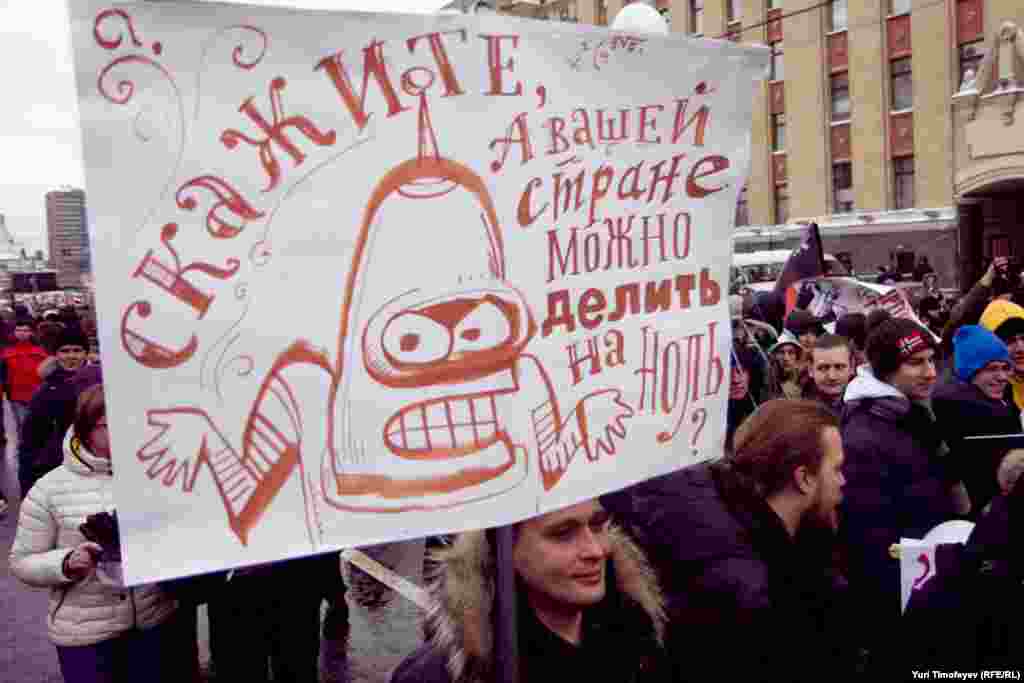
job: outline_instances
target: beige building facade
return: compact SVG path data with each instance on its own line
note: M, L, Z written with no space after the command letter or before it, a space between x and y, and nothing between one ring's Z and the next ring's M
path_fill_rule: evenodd
M1019 0L837 0L824 4L817 0L658 0L673 32L771 45L773 52L771 75L755 93L751 173L737 210L736 251L789 247L796 238L795 221L818 221L827 251L849 257L857 273L873 272L879 264L907 272L926 255L945 286L970 286L986 259L996 255L1024 256L1024 234L1017 235L1016 216L1024 216L1024 30L1024 3ZM540 18L608 24L623 6L623 0L507 0L502 11Z

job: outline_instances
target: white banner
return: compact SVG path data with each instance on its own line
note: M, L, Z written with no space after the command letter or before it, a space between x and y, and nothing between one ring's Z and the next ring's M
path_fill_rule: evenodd
M508 18L312 12L174 2L102 8L71 4L116 491L128 582L135 583L298 556L324 550L511 523L718 455L723 442L730 341L726 298L734 207L748 169L753 85L765 70L765 50L724 42L619 34L595 27Z
M897 287L866 282L847 277L828 277L816 279L809 283L814 291L814 297L807 308L813 314L821 318L831 315L837 319L849 313L869 313L877 308L882 308L895 318L906 318L926 328L910 302L905 291Z

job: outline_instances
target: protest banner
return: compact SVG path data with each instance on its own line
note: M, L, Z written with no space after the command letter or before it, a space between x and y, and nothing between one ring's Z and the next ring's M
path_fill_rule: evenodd
M901 599L901 612L905 611L914 591L919 590L937 575L938 569L936 562L936 548L939 544L950 543L965 543L973 530L974 523L963 520L951 520L937 525L927 533L923 539L902 538L897 546L900 565Z
M726 298L734 205L748 170L752 95L768 59L762 48L494 16L339 13L183 3L101 6L88 2L71 5L104 369L127 582L137 583L425 535L513 523L719 454L723 443L730 340Z
M818 317L836 319L850 313L868 313L878 308L886 310L892 317L908 319L924 327L904 291L900 288L861 281L851 277L827 277L805 281L805 285L812 289L813 297L806 309Z

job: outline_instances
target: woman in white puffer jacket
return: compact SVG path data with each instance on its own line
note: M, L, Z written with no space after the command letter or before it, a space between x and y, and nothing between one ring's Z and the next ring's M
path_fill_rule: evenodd
M73 426L64 440L64 463L38 481L24 500L10 557L11 573L30 586L51 589L47 621L50 639L56 645L65 683L180 680L182 655L187 655L174 615L178 605L156 584L127 588L97 570L101 546L88 542L79 529L89 515L112 510L112 473L102 385L95 385L81 394Z

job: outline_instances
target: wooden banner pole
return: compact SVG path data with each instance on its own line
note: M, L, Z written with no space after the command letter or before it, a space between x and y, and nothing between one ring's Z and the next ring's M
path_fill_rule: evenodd
M495 683L519 683L518 630L515 569L513 562L514 530L512 526L504 526L492 529L491 539L495 558L495 597L493 625L494 629L495 664L494 679Z

